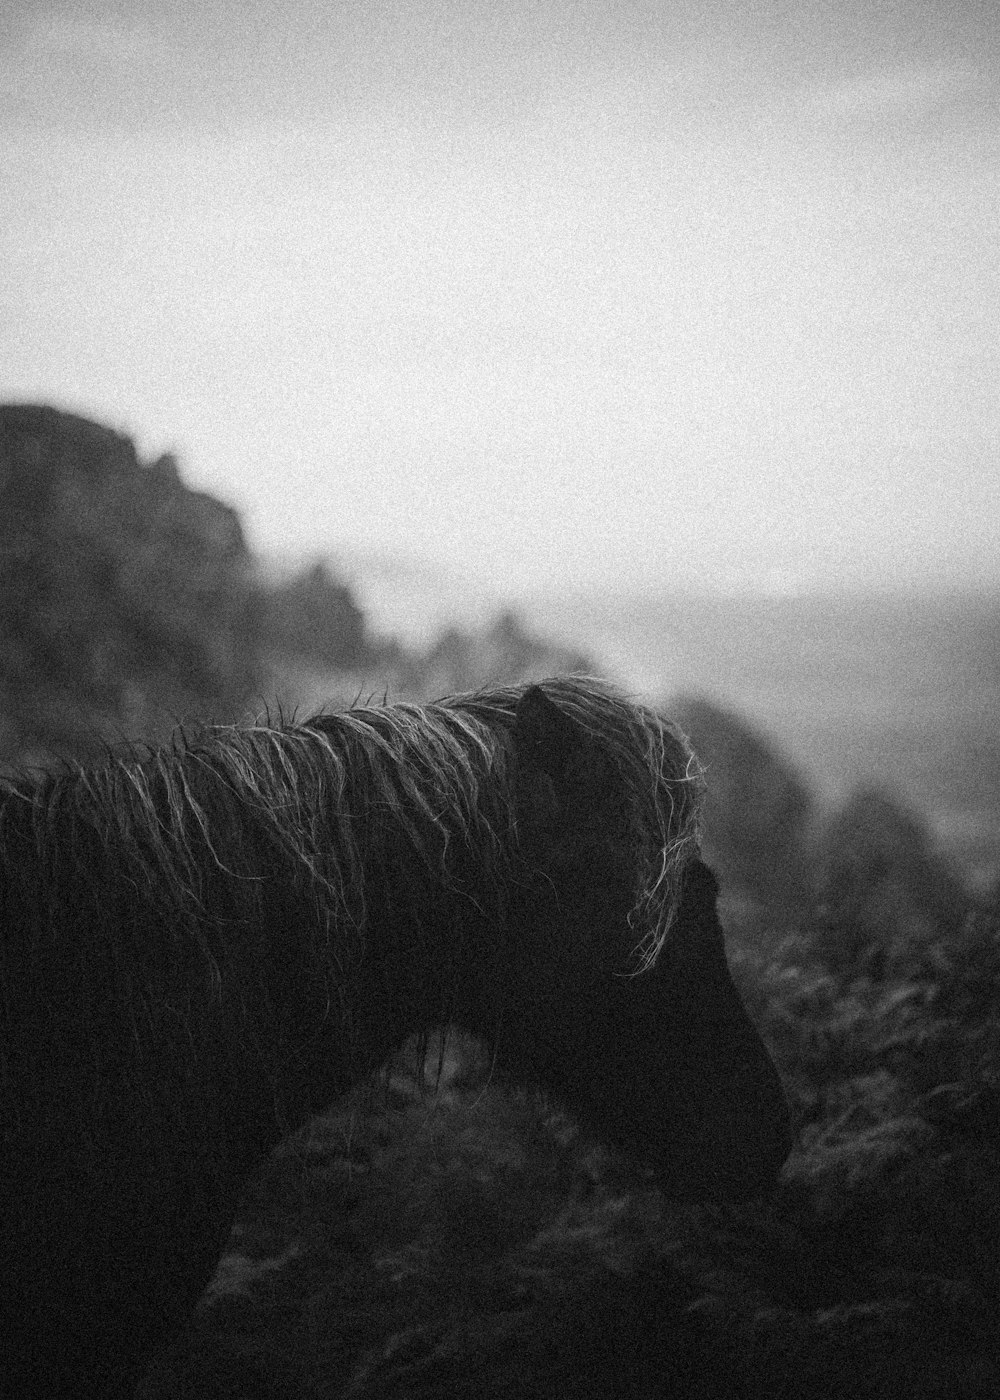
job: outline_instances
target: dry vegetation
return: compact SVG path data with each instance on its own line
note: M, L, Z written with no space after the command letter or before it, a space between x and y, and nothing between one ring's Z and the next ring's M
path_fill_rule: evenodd
M279 1151L254 1187L223 1265L192 1329L144 1396L398 1397L683 1397L992 1398L1000 1394L1000 918L995 908L972 910L942 931L901 897L898 916L872 929L863 900L839 929L828 903L792 928L785 898L768 933L760 903L730 938L733 973L780 1066L798 1121L797 1142L773 1201L749 1207L681 1207L662 1197L642 1167L605 1149L542 1097L492 1083L476 1048L460 1041L444 1062L439 1090L421 1088L404 1056L374 1098L358 1093ZM900 878L891 861L878 878Z

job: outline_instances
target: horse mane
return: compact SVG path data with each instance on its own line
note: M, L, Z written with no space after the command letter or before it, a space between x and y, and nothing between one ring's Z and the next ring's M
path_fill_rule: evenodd
M0 953L8 1007L26 978L77 978L80 998L98 1003L112 981L135 1038L151 1006L176 993L179 966L196 997L232 991L232 959L241 977L250 976L261 930L274 926L276 885L282 891L281 918L297 917L296 956L322 972L331 1002L337 995L336 977L365 950L372 897L406 900L406 881L475 903L491 926L501 926L511 885L527 879L517 844L511 735L522 687L509 686L460 695L432 705L385 704L320 715L303 724L212 726L178 734L167 747L111 753L95 768L70 764L40 779L22 775L0 781L0 909L17 910ZM653 711L634 704L604 684L580 677L542 682L543 692L590 736L623 785L640 854L632 914L638 971L655 959L677 910L682 872L696 845L701 776L683 735ZM372 890L372 869L388 872L383 892Z

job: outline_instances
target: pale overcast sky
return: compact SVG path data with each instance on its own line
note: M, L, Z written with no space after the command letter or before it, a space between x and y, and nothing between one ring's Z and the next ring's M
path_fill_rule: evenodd
M187 480L236 504L255 548L286 552L354 544L441 559L502 591L593 582L631 588L681 581L735 587L1000 580L1000 142L1000 9L990 0L824 0L814 3L592 0L142 0L117 4L0 0L0 398L52 401L133 433L143 454L176 450Z

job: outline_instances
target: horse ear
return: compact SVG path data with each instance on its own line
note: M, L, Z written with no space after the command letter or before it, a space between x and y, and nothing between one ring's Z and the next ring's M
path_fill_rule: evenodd
M531 686L524 692L516 706L513 733L513 745L517 760L517 776L519 815L530 827L540 831L550 830L565 821L565 814L571 808L586 766L586 747L585 736L575 722L563 713L538 686Z
M561 776L574 757L579 755L582 748L582 735L577 725L554 704L539 686L533 685L525 690L515 708L514 744L520 760L538 768L555 781Z
M731 1004L731 985L725 961L725 936L717 908L719 886L715 873L698 857L694 857L686 866L683 872L676 918L664 950L674 986L690 985L692 995L698 1000L704 1015L710 1016L710 1008L718 996L725 1007Z
M686 914L693 919L716 919L716 902L719 892L719 886L715 874L699 857L690 861L683 874L681 893L681 907Z

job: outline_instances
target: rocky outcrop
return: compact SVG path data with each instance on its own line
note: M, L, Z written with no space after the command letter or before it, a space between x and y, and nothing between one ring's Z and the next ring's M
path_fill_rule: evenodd
M51 751L83 757L110 738L162 736L183 716L227 716L241 709L255 684L254 608L249 554L236 512L212 497L186 488L171 454L144 465L129 437L80 416L39 405L0 405L0 760L38 760Z

